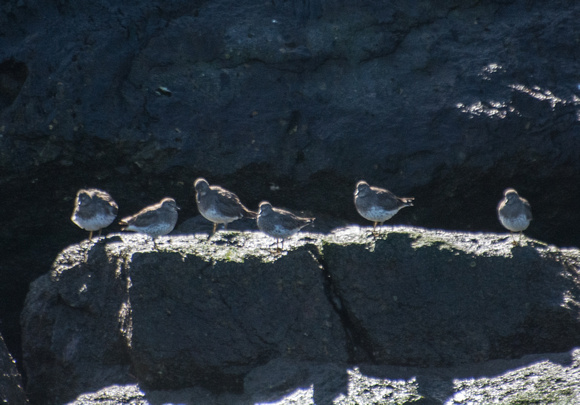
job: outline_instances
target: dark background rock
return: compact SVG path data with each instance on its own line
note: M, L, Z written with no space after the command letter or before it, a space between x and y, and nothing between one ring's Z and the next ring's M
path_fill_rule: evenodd
M117 235L69 247L57 258L51 272L33 282L22 317L25 367L28 377L27 392L32 403L62 403L105 387L138 382L144 391L200 388L216 395L261 395L266 399L297 386L316 384L328 395L338 395L347 383L341 368L348 364L441 367L480 363L494 359L518 358L528 354L562 352L580 346L578 249L561 250L532 240L515 248L507 235L438 232L412 228L388 229L388 233L373 238L368 228L351 227L329 235L305 234L287 243L291 250L281 255L273 255L274 240L257 232L221 232L208 240L204 235L162 237L155 243L142 235ZM322 365L316 374L306 363Z
M457 0L414 2L362 0L354 4L333 0L253 2L247 1L72 1L5 0L0 6L0 183L2 187L0 249L0 328L18 364L21 359L19 317L29 283L48 270L59 250L87 236L69 221L74 195L79 187L99 187L108 190L119 204L121 217L169 195L181 204L180 223L197 214L193 203L192 182L199 175L233 190L253 209L264 198L273 204L353 223L364 223L352 206L353 185L362 178L402 195L416 196L416 208L398 214L396 222L436 228L482 231L501 231L494 209L505 187L514 187L532 203L535 219L527 232L535 238L565 246L576 245L579 237L578 188L580 137L578 118L579 3L569 0L546 2L523 0L478 2Z
M0 403L12 405L24 405L29 403L24 392L21 378L13 359L8 350L1 335L0 336Z

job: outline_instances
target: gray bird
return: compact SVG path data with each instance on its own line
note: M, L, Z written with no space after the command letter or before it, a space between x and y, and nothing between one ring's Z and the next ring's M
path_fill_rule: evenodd
M224 224L224 229L227 229L227 224L244 217L249 218L256 218L257 213L249 210L243 205L237 195L219 186L215 185L210 186L208 182L202 178L198 178L194 184L196 192L196 201L197 207L201 215L213 223L213 229L212 234L216 232L217 224Z
M381 227L385 221L391 218L401 209L405 207L412 206L414 198L402 197L398 197L388 190L376 187L372 187L364 181L359 181L356 186L354 197L355 206L359 214L364 218L373 222L373 233L374 233L378 222Z
M99 231L99 237L101 234L101 230L111 224L117 216L118 210L118 206L112 198L107 192L97 189L80 189L77 193L75 201L75 206L71 218L72 222L81 228L90 232L88 240L92 240L93 231Z
M299 217L288 211L273 207L268 201L262 201L259 206L259 213L257 219L257 225L260 230L270 236L276 238L276 249L278 250L278 245L279 239L282 239L282 250L284 240L299 231L304 227L312 223L316 218L309 218Z
M527 229L532 219L531 206L527 200L519 196L516 190L512 188L508 188L503 192L504 198L499 203L497 209L499 220L504 227L510 231L514 244L516 244L516 242L512 232L520 232L520 237L517 243L518 245L521 241L523 230Z
M134 215L122 219L119 224L123 226L122 230L127 231L132 231L149 235L153 240L155 245L155 238L159 236L169 234L174 228L178 218L178 206L173 198L164 198L159 203L146 207Z

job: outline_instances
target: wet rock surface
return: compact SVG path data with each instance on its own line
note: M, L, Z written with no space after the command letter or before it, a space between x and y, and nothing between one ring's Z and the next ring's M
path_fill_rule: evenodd
M95 392L114 385L128 386L107 389L142 404L164 396L158 390L173 390L158 404L180 395L186 398L208 398L208 403L275 400L300 387L302 395L319 398L315 403L348 403L349 394L362 401L368 390L345 389L352 384L372 384L368 378L384 378L387 391L393 390L390 374L381 375L385 366L396 374L415 366L448 371L446 379L461 367L478 369L491 360L515 358L535 353L564 352L580 345L578 250L560 249L527 239L521 246L513 246L508 235L455 233L411 228L384 227L377 237L367 228L351 227L326 235L302 233L288 242L289 252L274 254L274 240L256 232L219 232L208 240L206 235L160 237L156 246L145 236L121 234L68 247L58 256L50 273L33 283L22 318L28 393L33 403L65 403L85 392ZM431 386L410 377L399 386L406 400L425 398ZM88 402L109 396L107 391L76 399ZM446 396L455 395L455 386L446 380ZM570 357L565 367L578 367Z

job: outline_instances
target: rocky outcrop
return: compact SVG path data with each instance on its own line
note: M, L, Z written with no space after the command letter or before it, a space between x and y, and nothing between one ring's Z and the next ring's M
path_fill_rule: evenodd
M578 110L578 3L568 0L423 1L419 7L415 2L296 0L261 2L224 0L76 1L3 0L0 5L0 179L3 208L0 212L1 294L2 332L14 357L21 358L18 320L29 284L44 273L60 250L86 236L68 221L75 192L83 186L107 189L119 204L122 217L166 196L174 197L182 208L179 223L196 215L191 182L200 175L237 192L245 203L254 209L261 200L350 224L364 223L352 207L352 187L361 178L402 195L415 196L417 209L398 214L397 223L469 231L501 231L494 209L504 187L514 187L530 201L537 218L528 230L532 237L562 246L575 245L580 236L579 188L575 187L580 169Z
M289 243L290 251L275 256L271 239L256 232L220 232L209 240L203 235L163 237L155 246L144 236L121 234L69 247L59 255L50 273L33 282L22 317L29 398L35 403L68 401L83 393L114 385L138 383L145 391L194 389L214 395L276 395L311 381L338 394L344 385L347 364L433 367L456 366L517 357L531 353L562 352L580 345L578 250L562 250L530 240L515 247L507 235L450 233L413 228L391 228L374 238L367 228L347 228L326 236L303 234ZM309 365L324 365L315 373ZM312 380L297 378L310 375Z
M12 357L8 351L1 335L0 336L0 403L12 405L25 405L29 403L24 392L20 374L19 373Z
M345 332L339 318L326 297L323 272L313 256L317 250L313 243L305 244L289 255L274 258L268 250L270 239L251 233L231 233L205 242L206 237L172 237L156 252L151 241L138 235L125 235L73 246L62 252L49 275L41 277L33 285L23 314L24 342L30 397L36 400L45 396L62 401L85 390L87 385L92 389L136 379L151 388L180 388L200 384L214 389L241 390L243 376L257 366L279 357L324 362L347 360ZM60 383L66 375L67 385Z

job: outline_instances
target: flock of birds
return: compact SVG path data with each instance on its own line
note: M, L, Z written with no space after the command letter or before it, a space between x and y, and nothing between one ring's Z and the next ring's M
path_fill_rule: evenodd
M242 218L255 218L259 230L276 239L276 249L280 239L283 248L283 241L313 222L315 218L300 217L288 211L274 207L267 201L261 202L257 213L245 207L236 194L217 185L210 185L204 178L199 178L194 182L197 208L202 216L213 223L213 234L216 230L218 224L223 224L227 230L227 224ZM71 219L79 227L90 232L88 239L92 240L93 232L100 231L114 222L118 212L118 206L107 192L97 189L82 189L77 192L74 210ZM354 192L354 201L357 212L364 218L373 222L373 235L378 223L381 227L384 222L391 218L402 208L412 206L414 198L408 197L398 197L388 190L371 186L366 181L359 181ZM159 203L146 207L134 215L121 219L119 223L124 231L132 231L146 234L153 238L154 244L156 237L170 233L176 225L179 208L173 198L164 198ZM502 225L512 233L512 240L516 243L513 232L520 232L520 240L523 230L527 229L532 218L531 207L527 200L519 196L515 189L509 188L504 191L504 197L497 206L498 217Z

